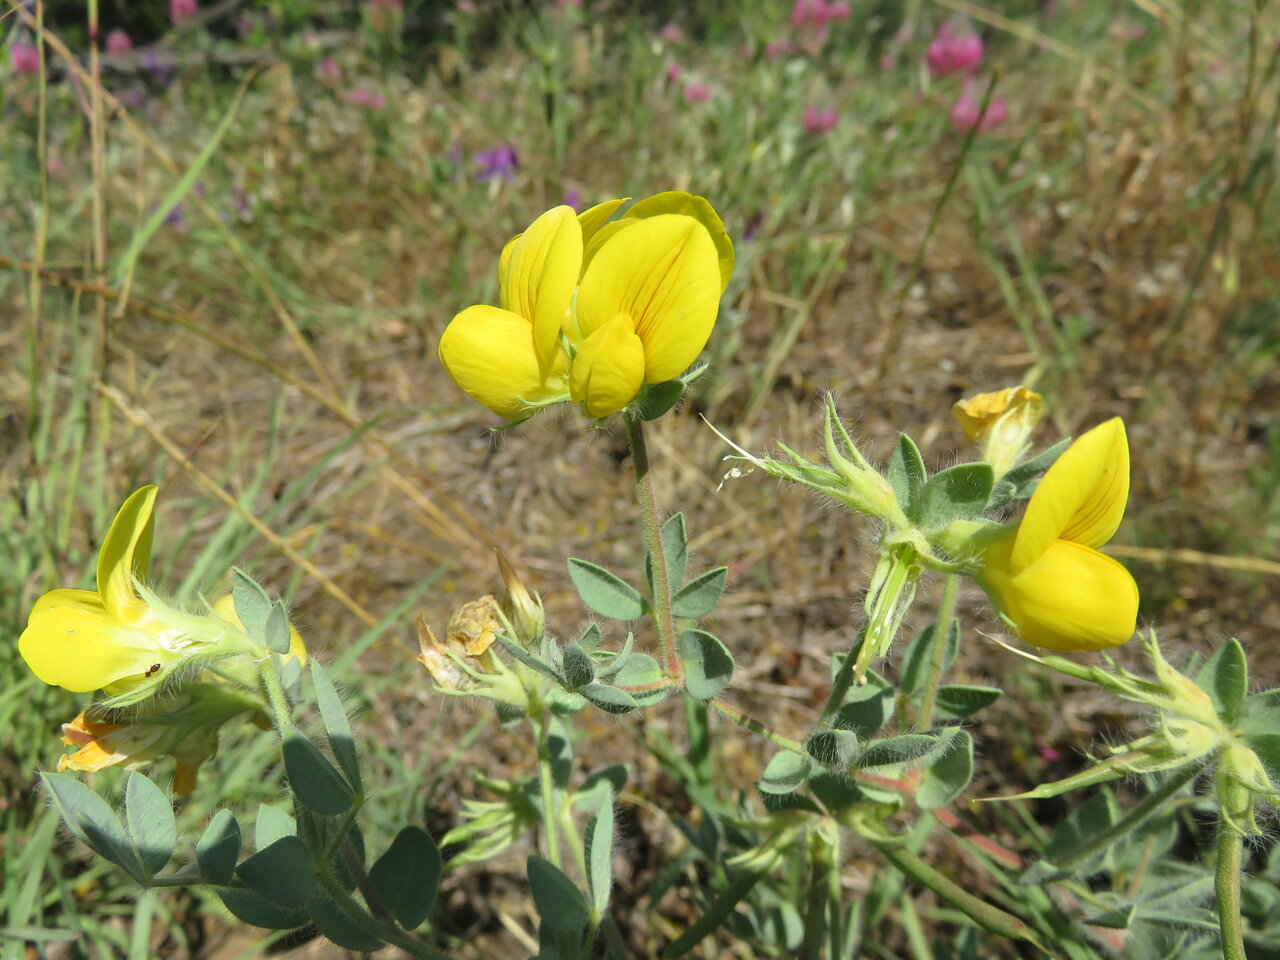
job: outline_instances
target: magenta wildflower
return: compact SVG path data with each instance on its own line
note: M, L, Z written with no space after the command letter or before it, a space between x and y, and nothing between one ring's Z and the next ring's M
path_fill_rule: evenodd
M34 75L40 72L40 57L39 52L33 44L19 41L10 46L10 61L13 71L19 75Z
M955 73L974 73L982 58L983 46L981 38L966 26L959 32L948 22L943 24L927 48L926 59L932 75L939 77Z
M845 0L835 0L835 2L828 3L826 9L826 16L828 21L846 21L850 19L851 15L851 5Z
M123 55L132 52L133 45L130 37L123 29L115 28L108 33L105 44L106 52L111 55Z
M838 119L835 109L823 109L810 106L803 110L803 125L807 134L818 135L829 133L837 125Z
M711 96L711 91L706 85L700 82L694 81L685 86L683 93L683 99L687 104L704 103L710 100Z
M989 102L986 113L980 118L980 102L974 96L971 90L966 89L951 108L949 115L951 126L959 133L967 133L976 126L979 132L988 132L1002 125L1007 120L1007 108L1003 98L994 98Z
M672 63L668 65L665 75L666 82L673 85L679 82L682 73L682 69L678 63Z
M198 12L197 0L169 0L169 10L171 21L176 25L181 25L193 18Z
M459 13L470 15L476 13L478 9L477 4L472 0L458 0L456 8Z
M580 191L575 188L568 188L565 192L562 199L562 204L569 206L576 212L580 212L582 200Z
M659 34L660 38L664 41L671 44L681 44L685 42L685 35L679 26L672 22L668 22L660 29Z
M350 103L373 110L382 110L386 105L385 97L381 92L364 87L357 87L349 92L347 98Z
M322 82L332 84L340 84L343 79L343 71L335 59L331 57L324 57L317 62L315 69L315 77Z

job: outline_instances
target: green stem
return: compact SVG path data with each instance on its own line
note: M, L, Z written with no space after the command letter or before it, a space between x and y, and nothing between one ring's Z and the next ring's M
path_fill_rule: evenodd
M275 720L278 731L283 736L294 728L292 713L279 677L277 655L271 654L268 658L260 662L259 671Z
M1036 939L1033 931L1025 922L975 896L938 872L901 844L873 840L872 843L885 858L902 873L915 880L964 913L985 929L1011 939L1025 940L1048 952Z
M662 548L662 523L658 519L658 501L653 492L653 475L649 468L649 448L644 439L644 422L628 413L623 416L627 425L627 443L631 443L631 465L635 472L636 482L636 502L640 504L640 521L644 528L644 543L653 572L653 622L658 631L658 649L669 674L677 679L681 677L680 660L676 654L676 621L671 611L671 574L667 570L667 555Z
M548 858L554 866L561 869L561 860L558 833L558 810L555 800L555 788L549 746L549 725L550 713L545 704L539 704L539 711L537 716L538 742L537 746L539 778L543 811L543 821Z
M403 930L391 920L384 920L371 916L344 888L340 882L322 874L319 879L327 895L344 915L361 929L421 960L448 960L447 956L435 950L411 934Z
M937 617L934 628L934 648L917 725L921 731L929 730L932 725L938 691L949 644L949 636L953 619L958 580L957 575L946 575L943 580L943 588Z
M1241 876L1243 839L1230 822L1224 811L1220 812L1217 828L1217 862L1215 876L1215 886L1222 950L1224 960L1247 960L1244 946L1241 919Z
M658 514L642 420L629 414L624 414L637 489L637 500L640 508L644 539L650 560L653 577L653 617L658 635L661 659L671 677L679 679L682 673L676 650L669 572L661 540L661 526Z
M1152 815L1164 809L1168 801L1187 783L1196 777L1205 768L1199 763L1189 763L1171 773L1139 803L1132 808L1119 820L1111 826L1095 835L1086 843L1055 863L1060 869L1069 870L1081 864L1113 843L1120 837L1137 827Z
M755 719L734 707L724 703L716 698L706 701L712 708L738 725L753 732L782 747L800 753L804 752L803 744L799 741L786 736L777 732L762 722Z
M831 691L825 704L819 721L819 725L831 718L842 703L854 680L854 667L862 646L866 642L867 622L864 621L841 664L834 679Z

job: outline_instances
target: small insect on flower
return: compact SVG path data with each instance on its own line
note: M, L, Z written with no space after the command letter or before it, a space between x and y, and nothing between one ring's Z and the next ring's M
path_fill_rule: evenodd
M151 665L144 675L145 678L150 678L160 672L162 664L156 663Z

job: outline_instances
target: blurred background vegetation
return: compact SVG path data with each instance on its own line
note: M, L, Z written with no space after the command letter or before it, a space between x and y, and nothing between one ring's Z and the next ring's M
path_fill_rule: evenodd
M364 743L388 787L373 803L388 829L412 819L440 837L475 788L470 770L523 771L524 747L484 716L441 705L415 661L409 617L421 609L433 622L498 585L490 547L499 544L546 599L552 624L566 634L583 620L562 563L568 553L629 570L630 477L624 436L551 414L507 434L454 387L435 360L435 340L456 310L496 298L495 259L504 242L545 208L678 188L706 195L723 215L739 257L695 397L652 432L665 510L685 509L697 555L732 569L717 631L737 653L739 703L781 726L805 727L822 701L831 653L847 648L874 531L758 476L720 484L725 450L701 416L752 450L779 438L804 453L816 449L819 394L834 389L857 437L883 456L909 430L934 466L954 462L964 441L948 410L961 395L1027 382L1048 397L1044 444L1121 414L1133 444L1133 498L1114 549L1142 586L1142 616L1183 659L1239 636L1262 676L1277 676L1280 617L1280 305L1275 143L1279 97L1276 12L1238 0L1054 0L986 4L857 0L820 22L783 2L322 2L4 2L0 20L0 404L0 613L14 642L34 598L49 588L90 584L97 543L122 497L143 481L162 484L154 578L174 597L214 591L235 562L290 599L309 645L349 670ZM65 838L33 789L35 770L56 765L59 729L84 699L38 684L9 643L0 648L0 909L4 956L48 955L254 956L260 938L191 896L142 900ZM975 796L1007 792L1074 771L1091 743L1138 730L1133 714L1036 675L967 627L961 665L970 683L997 675L1010 693L974 731L988 746ZM634 796L623 798L621 902L661 935L689 923L678 889L650 905L645 890L681 840L652 799L668 787L627 726L596 720L584 750L635 756ZM523 949L523 855L447 876L438 934L461 957L505 957ZM272 797L268 757L248 738L226 742L182 814L197 824L216 806ZM928 49L941 30L981 36L981 59L964 72L930 70ZM1033 828L1011 808L981 812L988 835L1015 849ZM722 761L744 783L764 764L759 742L731 736ZM992 623L982 597L964 594L966 624ZM875 865L851 860L850 895L866 888ZM1063 817L1060 800L1027 805L1040 825ZM80 930L72 944L42 939L41 927ZM47 29L43 62L30 60L39 16ZM93 17L105 53L89 56Z

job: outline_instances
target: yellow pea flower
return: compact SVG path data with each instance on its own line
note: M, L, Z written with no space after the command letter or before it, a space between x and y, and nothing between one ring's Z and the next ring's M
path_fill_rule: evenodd
M1123 516L1129 491L1129 454L1123 422L1117 417L1090 430L1077 439L1047 471L1032 496L1021 523L986 544L977 578L1004 616L1012 622L1023 640L1038 647L1070 651L1102 649L1124 643L1134 634L1139 600L1137 585L1123 565L1096 550L1111 539Z
M609 221L625 200L609 200L575 216L568 206L552 208L506 245L499 259L500 307L473 305L455 316L441 337L438 353L449 375L471 397L507 419L525 418L548 404L572 400L593 418L608 416L630 403L644 384L673 379L686 369L706 344L733 266L733 248L720 219L706 199L674 191L641 200L621 220Z
M224 620L191 615L165 605L138 583L148 576L157 488L152 484L135 491L121 507L101 545L97 563L97 590L55 589L37 599L19 642L19 652L39 680L77 693L101 689L114 696L148 682L195 655L217 650L227 654L250 651L248 638Z

